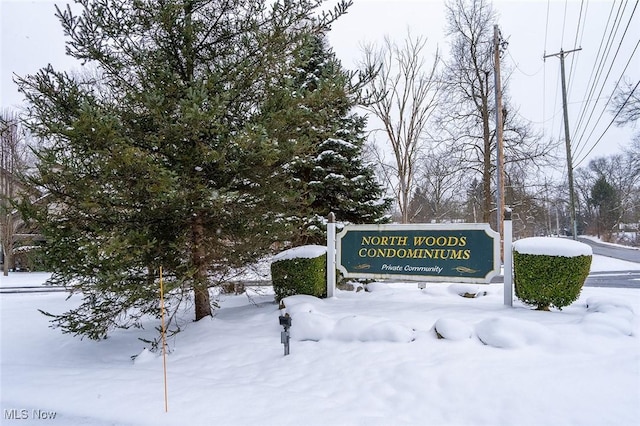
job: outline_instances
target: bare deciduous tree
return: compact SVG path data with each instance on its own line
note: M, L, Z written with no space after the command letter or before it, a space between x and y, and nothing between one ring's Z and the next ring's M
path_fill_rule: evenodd
M616 223L630 223L636 220L634 213L637 209L635 205L634 199L640 185L640 169L636 153L629 149L622 154L618 154L606 157L602 157L591 160L588 167L591 176L590 187L594 187L598 179L602 178L606 179L607 183L613 187L618 197L616 209L610 213L615 213L616 219Z
M623 84L616 92L612 103L611 112L615 114L615 123L620 126L635 122L640 119L640 82L634 84L627 80Z
M426 141L427 124L435 107L440 84L436 77L436 71L440 60L437 51L431 65L427 65L423 56L427 39L419 36L414 38L409 33L403 44L398 45L387 37L380 48L369 46L365 47L364 65L366 69L378 69L378 75L366 85L365 94L370 100L366 108L382 122L382 129L387 140L394 160L390 163L386 162L384 153L386 145L378 150L378 161L383 170L383 175L387 183L393 190L401 216L402 223L409 223L409 205L414 188L417 164Z
M442 92L446 99L438 104L442 107L439 116L439 130L450 145L450 151L456 155L469 171L481 177L482 196L480 217L483 222L490 222L493 203L492 179L494 178L496 142L495 132L494 41L493 26L497 18L489 1L483 0L450 0L446 5L448 23L447 32L451 39L451 55L445 66L445 86ZM528 169L546 164L554 144L550 141L542 141L527 122L517 114L517 110L509 105L509 98L507 94L508 81L503 81L503 133L506 170L518 170L523 173Z
M495 14L490 4L482 0L452 0L446 4L447 22L447 32L451 38L451 56L445 67L446 96L449 101L444 107L445 111L441 115L441 128L448 134L448 138L457 148L464 161L482 175L482 221L489 222L492 201L491 184L492 163L491 153L492 143L491 116L493 109L492 98L494 90L492 81L493 57L492 33Z
M28 165L27 158L28 150L23 136L20 130L19 121L16 114L7 110L0 112L0 236L1 250L3 257L3 275L8 275L9 269L14 267L13 253L16 231L22 222L12 205L17 199L22 187L20 177L25 171Z
M459 190L463 171L457 159L446 150L439 148L430 151L420 161L421 169L417 179L417 189L413 195L410 207L410 221L431 222L437 222L455 220L461 218L461 203L463 199Z

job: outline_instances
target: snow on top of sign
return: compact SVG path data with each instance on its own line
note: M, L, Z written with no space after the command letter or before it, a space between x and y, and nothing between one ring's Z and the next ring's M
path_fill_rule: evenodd
M326 246L316 245L305 245L286 250L278 254L273 258L273 262L284 260L288 260L296 258L314 258L319 257L326 253L327 249Z
M513 244L514 250L521 254L543 255L568 257L587 256L592 256L592 250L589 245L572 240L560 238L548 237L533 237L521 239L517 241Z

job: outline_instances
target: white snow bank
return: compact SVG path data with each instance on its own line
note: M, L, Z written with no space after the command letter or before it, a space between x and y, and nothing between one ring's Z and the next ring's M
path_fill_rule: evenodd
M414 330L406 326L395 321L374 317L358 315L351 315L342 318L337 321L334 330L328 337L335 340L350 342L350 341L373 342L387 341L390 342L402 342L407 343L415 340L414 334Z
M282 303L285 307L284 311L292 317L291 335L292 339L300 341L315 341L326 340L372 342L376 341L399 342L407 343L415 340L415 330L401 323L383 318L361 315L351 315L335 318L322 312L319 308L324 304L323 300L308 295L295 295L283 299Z
M633 271L640 270L640 263L626 261L598 255L593 255L592 260L590 271L593 272L625 271Z
M585 256L592 256L592 250L589 245L572 240L559 238L547 237L533 237L521 239L517 241L513 244L514 250L521 254L542 255L570 257Z
M640 372L638 368L640 288L584 287L578 301L560 311L544 312L533 310L514 299L513 309L503 305L503 284L486 284L487 296L467 300L452 292L445 283L429 283L423 291L413 283L386 283L387 291L357 292L336 291L336 297L322 300L308 296L287 297L287 311L292 310L292 333L317 333L312 340L292 339L290 355L284 356L278 315L282 314L272 295L224 295L214 317L193 323L190 310L180 314L184 330L167 342L172 349L166 358L167 387L163 387L163 356L146 352L139 338L155 339L160 321L150 318L143 329L115 330L106 341L81 340L48 328L49 320L35 309L58 313L78 306L79 296L68 299L64 293L0 294L0 369L2 376L0 403L5 417L0 423L15 424L175 426L212 424L212 409L224 425L342 426L371 425L510 425L527 426L553 424L589 426L637 424L640 417ZM0 279L0 285L36 285L38 274L14 273ZM380 339L382 332L415 334L416 339L407 345ZM34 409L56 411L55 422L44 422L31 418ZM27 408L30 419L10 423L7 416ZM434 325L449 337L439 340L433 331ZM164 388L168 391L168 412L164 411ZM354 336L352 341L338 340L335 335ZM633 326L631 335L624 333L628 324ZM496 349L497 343L513 349Z
M372 282L366 284L365 287L368 293L369 292L387 292L392 291L390 287L387 283L383 282Z
M479 339L486 345L498 348L518 348L534 344L546 343L551 341L553 336L551 330L540 324L535 322L511 318L501 317L499 318L491 318L481 321L476 327L476 333Z
M308 308L310 312L312 310L319 306L323 305L325 302L324 300L316 297L315 296L299 294L299 295L288 296L282 300L283 305L287 308L287 310L291 315L291 309L296 306L301 305Z
M614 337L618 335L630 336L633 335L633 325L630 319L625 317L624 312L619 310L618 312L590 312L582 318L582 325L584 326L588 333Z
M152 362L158 358L158 355L155 354L150 351L146 348L144 348L141 352L133 357L132 356L134 364L142 364Z
M336 322L334 319L324 314L317 312L298 312L293 314L290 314L292 318L291 337L293 340L302 341L319 341L330 338L335 328Z
M284 260L288 260L296 258L314 258L319 257L326 253L327 249L326 246L314 245L305 245L286 250L280 253L273 257L273 262Z
M604 335L614 336L620 334L627 336L633 335L635 315L633 305L623 300L615 298L601 296L599 297L592 297L587 299L587 313L582 320L583 325L589 332Z
M481 291L479 286L474 284L466 284L460 283L458 284L452 284L448 286L448 291L451 293L456 294L460 296L467 297L481 297L487 295L486 291Z
M591 297L587 299L586 304L589 311L594 311L605 312L609 311L613 309L620 309L628 311L632 316L635 314L633 304L619 298L613 297L608 297L600 296L598 297Z
M603 245L614 247L618 247L630 250L640 250L640 247L636 247L622 244L612 243L604 241L596 236L580 235L581 240L582 239L587 239Z
M471 327L459 320L452 318L442 318L437 320L434 326L434 331L436 331L441 338L456 341L465 340L471 338L473 334Z

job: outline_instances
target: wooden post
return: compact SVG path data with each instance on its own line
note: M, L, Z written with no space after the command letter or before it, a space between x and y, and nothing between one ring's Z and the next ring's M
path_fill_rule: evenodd
M504 158L503 135L502 89L501 88L500 57L501 37L498 25L494 25L494 66L495 70L494 74L495 80L494 84L495 88L496 114L496 148L497 152L496 161L497 161L496 168L497 185L496 190L496 230L503 239L503 224L504 218L503 213L505 196L504 195ZM504 260L504 253L502 257Z
M160 278L160 297L161 319L161 324L162 330L161 334L162 340L163 367L164 377L164 396L165 412L168 412L168 397L167 378L166 355L166 335L164 310L164 295L163 282L162 267L161 265L159 270Z
M570 198L570 211L573 239L577 241L576 205L575 198L573 172L572 156L571 151L569 124L568 116L567 95L564 58L569 53L580 51L582 49L580 48L568 51L564 51L561 49L559 53L544 56L545 59L551 56L559 56L561 67L561 75L563 107L565 141L567 164L567 168Z

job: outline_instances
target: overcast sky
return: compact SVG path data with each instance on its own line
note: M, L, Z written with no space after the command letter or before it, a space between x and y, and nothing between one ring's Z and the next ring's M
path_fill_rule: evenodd
M582 51L567 55L566 68L569 79L569 96L570 126L577 166L584 166L590 157L612 154L628 144L633 128L620 129L613 125L606 131L613 118L605 104L622 75L635 84L640 80L640 9L637 1L546 1L503 1L493 1L502 35L510 42L503 60L503 79L509 78L509 96L521 115L545 131L545 136L563 140L559 58L554 57L543 60L543 55L582 47ZM31 0L0 0L1 50L1 65L0 106L18 108L22 101L12 81L12 74L23 75L33 73L50 63L57 69L79 68L79 64L64 55L64 39L60 25L54 15L54 4L64 5L67 1ZM444 2L435 0L355 0L349 12L336 23L330 35L331 44L346 68L354 68L362 57L361 46L362 42L380 42L385 35L402 42L410 28L412 34L426 36L432 53L437 46L446 57L449 48L445 36L445 17Z

